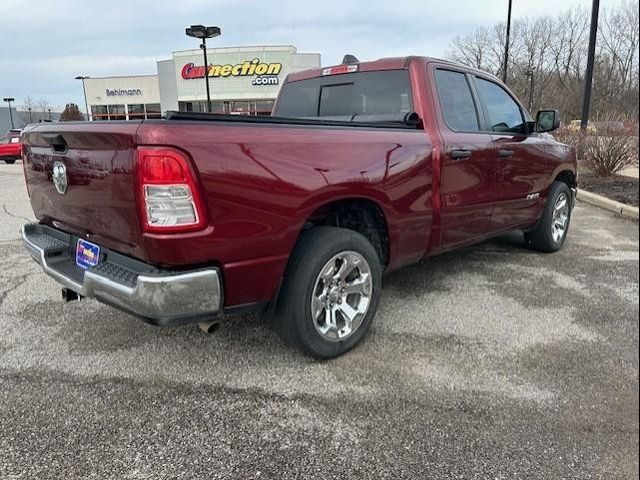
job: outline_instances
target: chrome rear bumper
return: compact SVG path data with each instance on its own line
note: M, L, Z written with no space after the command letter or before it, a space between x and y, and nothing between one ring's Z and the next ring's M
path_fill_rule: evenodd
M163 270L123 255L102 249L100 264L85 270L75 264L75 251L77 238L65 232L40 224L25 224L21 231L24 244L36 262L40 264L45 272L63 286L79 294L119 308L157 325L170 325L193 322L217 315L222 309L222 291L219 269L213 267L180 272Z

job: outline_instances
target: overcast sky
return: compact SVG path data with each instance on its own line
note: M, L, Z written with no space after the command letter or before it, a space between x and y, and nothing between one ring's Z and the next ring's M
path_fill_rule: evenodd
M362 60L390 56L418 55L443 56L450 40L457 35L472 32L478 25L491 25L506 18L507 0L377 0L365 1L333 0L310 1L302 0L57 0L0 0L0 97L13 96L20 105L25 96L48 99L52 105L61 106L71 101L83 105L82 88L75 75L103 76L156 73L155 60L170 58L171 51L196 48L196 40L184 36L184 28L194 22L222 27L222 36L212 41L211 46L274 45L295 45L300 52L321 53L323 65L339 63L344 53L353 53ZM577 5L590 8L591 0L514 0L513 18L559 13ZM601 0L601 9L615 3L619 0Z

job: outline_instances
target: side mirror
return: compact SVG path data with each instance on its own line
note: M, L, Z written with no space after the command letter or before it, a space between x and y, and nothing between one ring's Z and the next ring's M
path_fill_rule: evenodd
M559 128L560 124L560 115L558 110L553 109L551 110L541 110L537 112L536 116L535 127L535 131L539 133L550 132Z

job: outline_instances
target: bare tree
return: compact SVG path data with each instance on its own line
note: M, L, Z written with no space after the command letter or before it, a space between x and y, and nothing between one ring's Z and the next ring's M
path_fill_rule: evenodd
M531 103L531 110L549 107L559 107L567 119L578 118L581 108L581 100L588 45L589 12L582 8L573 8L558 16L545 16L519 19L513 22L512 27L507 83L514 92L527 103ZM624 0L622 4L606 9L602 14L594 70L592 110L594 117L614 116L638 119L639 66L638 58L639 28L637 3L630 0ZM497 75L503 70L504 39L505 24L498 23L491 27L481 27L469 35L456 37L451 43L447 53L450 58Z
M43 114L43 115L48 113L48 112L51 108L51 106L48 100L44 98L39 98L36 102L36 108L39 113Z
M46 98L42 98L34 99L31 95L24 98L18 110L19 115L25 123L36 123L44 120L48 120L50 116L49 110L53 108Z
M23 99L23 103L19 106L20 110L17 109L17 112L25 123L30 123L34 122L34 114L35 100L30 96L28 96Z

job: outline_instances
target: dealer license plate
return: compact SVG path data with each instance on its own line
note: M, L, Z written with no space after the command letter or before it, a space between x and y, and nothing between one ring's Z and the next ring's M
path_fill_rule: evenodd
M85 270L98 264L100 255L100 247L97 245L82 239L78 239L76 250L76 264Z

